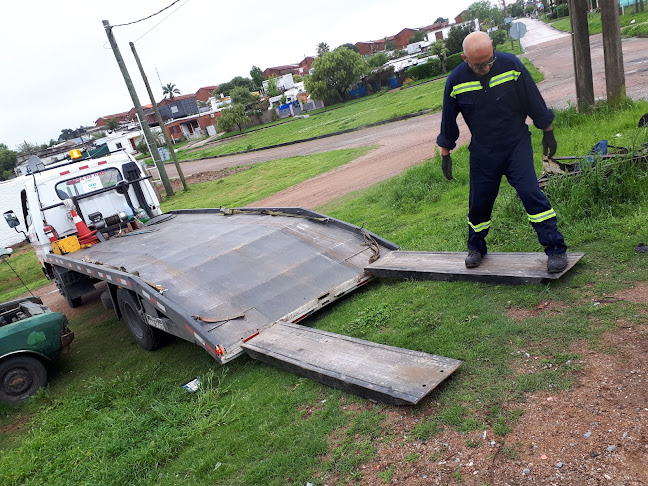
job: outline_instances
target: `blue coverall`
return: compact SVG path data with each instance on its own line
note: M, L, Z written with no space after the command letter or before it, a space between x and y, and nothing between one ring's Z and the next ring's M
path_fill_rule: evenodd
M486 239L491 223L491 214L503 174L516 190L525 208L530 222L537 233L539 242L544 246L546 255L564 253L567 248L562 235L558 230L556 215L544 193L539 189L534 167L530 133L525 120L529 115L538 129L549 128L554 118L553 110L548 109L535 83L521 61L514 55L507 53L496 53L496 59L489 72L478 77L465 61L454 69L447 79L444 96L441 127L437 140L439 146L451 150L455 148L459 130L456 119L460 112L472 134L470 146L470 188L468 221L469 225L468 249L487 255Z

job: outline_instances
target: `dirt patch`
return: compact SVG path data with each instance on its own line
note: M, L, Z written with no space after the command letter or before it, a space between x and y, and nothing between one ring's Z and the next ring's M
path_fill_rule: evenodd
M614 296L619 299L624 300L635 303L648 304L648 284L643 282L639 282L635 284L635 286L615 293Z
M632 326L622 323L619 328L604 334L603 343L613 348L617 354L607 354L577 345L573 351L583 354L578 383L572 390L555 394L537 393L529 396L525 402L510 405L523 411L520 421L504 438L495 435L491 429L461 433L447 427L434 437L423 441L413 438L413 433L423 415L413 415L408 408L390 407L383 436L390 438L376 445L379 449L375 462L364 465L361 484L381 484L428 485L433 484L494 485L543 484L640 485L648 483L648 384L645 360L648 350L648 326Z
M534 309L522 308L509 308L507 312L510 319L514 321L521 322L532 317L537 317L541 315L557 315L563 312L561 311L569 306L563 302L549 300L539 303Z
M248 170L251 166L242 166L238 167L234 167L217 170L201 172L189 175L185 177L185 181L190 185L219 179L241 172ZM170 180L173 191L183 191L183 186L181 181L178 177ZM163 188L161 185L160 190L164 193Z

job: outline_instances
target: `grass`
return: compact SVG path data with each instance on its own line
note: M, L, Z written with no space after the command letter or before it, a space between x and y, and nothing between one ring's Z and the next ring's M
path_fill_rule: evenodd
M190 342L179 341L151 354L138 348L124 326L97 304L85 306L69 325L77 335L71 351L51 371L50 386L22 407L0 405L0 484L217 484L222 485L361 484L363 466L393 439L385 428L385 408L243 357L223 368ZM533 392L555 392L570 388L578 378L576 349L596 343L601 333L615 328L619 320L637 324L646 323L645 306L623 302L592 307L591 301L648 278L648 261L633 248L640 241L648 241L646 230L648 183L645 166L620 164L615 170L566 179L550 187L550 197L571 250L588 252L584 260L566 277L555 283L512 287L463 282L376 281L307 320L309 326L462 360L464 364L420 405L396 410L422 418L409 435L415 440L431 440L446 429L468 431L489 429L506 436L522 414L515 404ZM438 159L429 160L393 179L325 205L322 212L366 227L408 250L465 250L469 153L465 147L455 151L455 181L444 180ZM587 116L560 110L554 123L561 155L586 153L599 138L615 139L615 145L638 146L648 140L648 132L636 128L636 120L648 110L648 103L642 101L615 109L602 105ZM489 245L492 251L539 251L537 241L512 190L504 183L494 211ZM562 312L517 321L509 318L508 308L532 308L549 298L566 304ZM199 375L203 386L193 395L182 388L182 384ZM518 446L501 451L510 461L519 459ZM379 475L381 481L391 482L397 470L388 468ZM526 373L515 372L528 353L540 358L527 361ZM541 134L533 128L534 151L539 154ZM206 193L226 183L205 183ZM472 441L469 448L488 447L486 442ZM250 184L248 197L254 199L255 186ZM185 201L198 207L201 201ZM420 458L407 456L406 463Z
M162 206L164 211L175 209L197 207L205 208L214 207L240 207L261 199L346 163L369 152L374 147L362 147L304 156L299 156L276 160L251 166L248 170L214 181L203 183L193 184L188 192L179 193L172 198L166 200Z
M315 116L295 120L291 122L250 133L224 144L195 151L178 153L179 159L198 158L248 150L328 134L385 120L398 116L429 109L440 111L445 80L441 80L405 90L385 93L378 93L360 101L347 103L336 109L323 112Z
M648 35L648 10L642 12L634 13L634 8L625 8L625 15L619 15L619 22L621 29L621 33L623 37L631 37L641 35ZM592 13L588 15L588 29L590 35L600 34L602 32L601 13ZM571 31L570 17L565 17L551 23L551 27L567 32Z
M6 257L6 263L0 259L0 302L9 301L26 292L26 288L21 281L21 279L25 282L30 290L35 290L45 285L49 282L45 277L35 254L30 246L24 246L14 251L10 256ZM12 267L17 272L18 276L12 271Z

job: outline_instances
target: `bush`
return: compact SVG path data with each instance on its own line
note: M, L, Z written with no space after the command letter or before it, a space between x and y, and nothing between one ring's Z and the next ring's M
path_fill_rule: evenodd
M136 146L136 150L141 154L147 154L149 153L147 145L144 139L142 139Z
M446 62L446 68L449 73L451 71L458 66L463 62L463 58L461 57L461 53L457 53L447 57Z
M433 77L441 75L442 73L440 60L436 58L430 58L427 62L408 68L407 72L407 76L415 80L419 80Z

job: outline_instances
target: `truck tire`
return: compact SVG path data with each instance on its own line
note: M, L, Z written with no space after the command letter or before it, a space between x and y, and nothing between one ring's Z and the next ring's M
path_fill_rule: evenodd
M56 277L55 282L60 294L63 296L66 302L71 308L75 308L81 306L82 302L82 297L80 296L75 298L71 298L70 294L65 284L59 280L60 279Z
M46 385L47 379L47 373L45 367L38 359L28 356L15 356L6 359L0 363L0 402L13 403L20 403L25 401L33 395L42 387Z
M123 318L135 340L141 347L149 351L157 349L164 344L165 333L158 329L149 326L142 318L140 314L140 306L136 299L130 291L123 289L118 289L116 295L117 303Z

